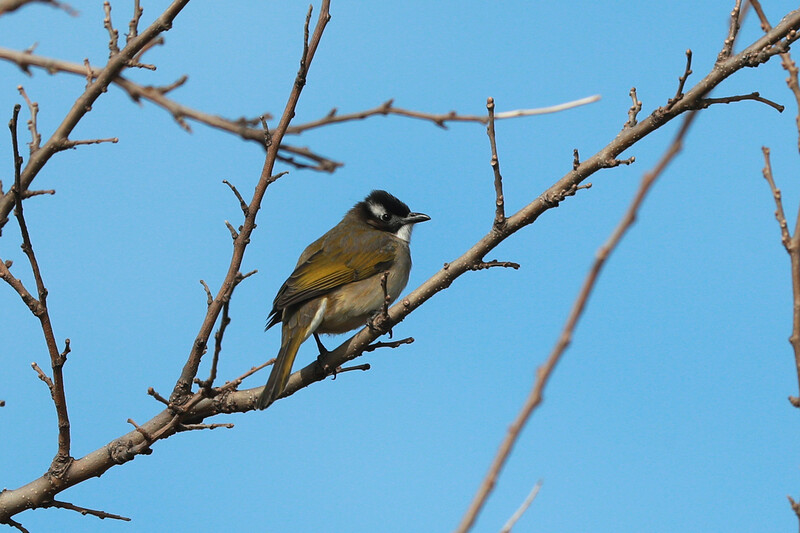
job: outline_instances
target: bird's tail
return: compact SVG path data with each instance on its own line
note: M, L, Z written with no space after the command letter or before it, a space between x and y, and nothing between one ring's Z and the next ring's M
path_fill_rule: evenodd
M265 409L271 405L274 401L280 397L286 387L297 352L304 339L300 334L294 336L290 336L286 343L282 345L274 363L267 382L258 400L257 409Z

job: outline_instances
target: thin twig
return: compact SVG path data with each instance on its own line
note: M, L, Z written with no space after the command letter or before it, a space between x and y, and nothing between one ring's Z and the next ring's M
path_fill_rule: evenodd
M17 87L20 94L25 100L30 112L30 118L27 122L28 128L31 133L31 141L29 144L30 153L32 154L39 149L41 141L41 135L38 131L37 126L38 109L39 110L37 102L32 102L21 85Z
M786 70L789 75L786 81L789 88L794 96L798 110L800 110L800 83L798 83L798 68L788 52L780 53L782 67ZM750 0L749 4L754 8L760 20L762 28L766 34L771 31L772 27L767 18L758 0ZM800 133L800 111L795 118L798 131ZM800 153L800 135L799 133L797 148Z
M321 39L325 27L330 19L330 0L322 0L319 17L312 35L308 39L304 37L303 56L300 61L300 66L284 110L277 126L270 136L270 143L260 177L249 205L249 211L234 241L233 252L227 274L212 304L208 306L206 315L193 344L189 356L175 385L171 397L174 401L187 396L197 372L210 335L225 302L229 300L243 260L245 250L250 241L250 237L255 227L256 217L267 188L274 181L273 172L282 140L293 117L311 64Z
M149 387L148 390L148 394L160 402L169 407L170 403L170 402L158 393L153 387Z
M670 108L682 98L684 94L683 91L686 82L688 78L692 73L691 67L692 57L692 53L691 49L686 49L686 64L685 69L683 75L679 77L679 84L675 96L669 100L668 99L667 108Z
M118 47L119 32L113 26L111 19L111 7L109 1L104 1L103 7L105 15L103 22L106 29L109 35L109 59L120 52L119 45Z
M520 268L520 264L514 262L504 261L490 260L492 261L481 261L476 263L470 267L470 270L478 271L495 267L507 268L511 268L516 270Z
M207 297L207 305L211 305L213 302L213 296L208 286L205 281L201 279L200 282L204 289Z
M522 504L508 520L505 525L501 528L500 533L510 533L516 523L528 509L536 497L542 485L542 481L540 479L535 485Z
M120 515L104 512L106 511L96 510L84 507L78 506L68 502L54 500L42 506L46 508L50 507L70 510L78 512L83 515L95 516L101 519L113 519L123 521L131 521L131 518L125 517Z
M510 427L469 508L456 531L462 533L470 530L494 487L499 474L520 434L536 407L541 403L543 392L555 367L571 341L573 332L584 310L604 263L634 222L639 209L651 187L669 163L681 150L683 140L696 114L693 110L686 116L674 141L653 170L645 174L634 199L618 225L608 240L598 251L593 265L570 312L569 316L558 340L546 362L538 368L535 382L525 403Z
M129 31L126 35L126 45L134 38L138 35L138 25L141 15L143 14L143 10L140 6L140 0L134 0L134 6L132 18L129 24Z
M791 254L791 235L789 231L787 222L783 206L780 189L776 185L773 176L770 158L770 149L767 147L762 147L762 151L765 161L765 166L762 171L762 173L770 188L773 194L773 198L776 205L775 217L779 224L781 235L781 241L787 251Z
M790 257L790 261L793 301L793 307L792 330L789 341L793 349L799 390L800 388L800 206L799 206L793 235L789 232L780 192L773 179L768 148L764 147L765 167L763 173L772 191L776 207L775 215L780 226L781 240ZM798 81L798 69L788 51L780 54L783 68L788 72L787 85L795 97L797 108L796 122L798 139L798 150L800 150L800 85ZM772 28L759 2L754 0L752 4L760 19L762 27L767 34ZM794 407L800 408L800 396L790 396L788 399ZM792 502L792 507L800 521L800 508Z
M495 210L494 227L501 231L506 222L504 206L504 197L502 183L502 179L496 143L495 124L495 115L494 111L495 105L493 97L488 97L487 102L488 117L487 132L490 141L491 155L491 161L490 163L494 173L495 201Z
M367 346L364 350L364 352L371 352L377 349L382 348L396 348L402 345L407 344L411 344L416 340L412 337L408 337L402 339L386 342L375 342Z
M181 424L177 427L179 431L209 430L220 428L225 428L230 429L234 428L234 423L215 423L213 424Z
M757 101L766 104L780 112L784 111L785 107L775 102L760 96L759 92L754 92L749 94L715 98L706 98L698 100L697 103L692 106L692 109L698 110L707 108L715 104L725 104L748 100Z
M0 15L14 11L27 4L36 2L37 3L47 4L54 7L62 10L71 16L78 16L79 12L77 11L68 4L57 0L0 0Z
M717 60L717 64L718 64L729 58L733 52L733 47L740 28L740 22L741 0L737 0L731 13L730 18L729 33L723 44L723 48L718 55Z
M249 208L247 204L235 186L231 184L228 180L223 180L223 183L227 185L231 190L234 194L238 200L243 213L246 218L249 213Z
M38 298L35 308L31 308L39 321L48 350L53 374L52 383L48 383L57 414L58 434L58 451L51 465L51 471L63 473L61 467L70 463L70 428L63 375L63 369L69 349L69 340L66 341L65 350L59 354L47 306L47 291L33 247L23 211L23 188L21 182L21 173L22 159L19 153L17 130L18 117L20 106L15 105L9 125L12 141L15 183L12 189L15 197L14 213L18 222L22 238L22 249L29 261L37 288Z
M374 108L347 114L337 115L334 110L323 118L303 124L291 126L286 133L293 134L298 134L308 130L336 123L365 119L372 116L395 115L418 119L430 122L446 130L446 122L474 122L487 125L489 120L488 115L465 115L452 111L448 113L439 114L416 111L396 107L393 100L389 100ZM600 99L599 94L564 103L540 108L515 110L495 113L493 119L498 120L554 113L596 102Z
M110 143L115 144L119 142L119 140L117 137L98 139L72 140L64 140L58 150L65 150L75 148L81 145L89 145L105 143Z
M262 364L257 366L252 367L246 372L237 378L229 382L226 382L223 386L218 389L221 391L236 390L241 383L248 377L268 366L274 364L276 358L271 358Z

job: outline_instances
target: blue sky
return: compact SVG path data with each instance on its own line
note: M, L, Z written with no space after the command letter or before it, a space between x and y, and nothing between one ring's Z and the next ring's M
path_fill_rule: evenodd
M772 148L774 170L793 227L798 201L796 112L778 61L735 74L713 96L758 92L788 106L783 114L755 102L712 107L697 117L683 152L656 185L636 224L607 265L574 338L474 530L497 532L540 478L545 484L515 531L604 532L786 531L797 527L785 495L800 496L796 414L785 398L798 390L790 346L791 296L788 258L780 243L771 195L761 175L763 144ZM634 194L642 173L653 166L676 130L671 123L632 148L635 165L599 172L592 185L501 245L488 258L519 262L520 270L496 269L466 274L395 327L396 336L414 336L415 344L362 357L373 369L316 384L264 412L218 418L235 429L180 434L157 444L154 452L67 491L61 499L134 518L127 524L55 510L29 511L17 518L32 531L175 531L256 529L268 531L449 531L456 526L559 332L594 256ZM73 340L65 373L76 457L93 451L161 410L146 393L148 386L169 393L206 311L200 278L216 290L227 268L231 245L225 219L238 226L241 213L223 178L250 194L264 162L260 147L198 124L188 135L163 111L148 103L138 106L113 86L81 122L73 138L119 137L119 144L84 147L56 155L36 179L34 189L55 188L57 195L28 200L25 212L48 288L56 336ZM509 213L527 204L571 168L573 147L586 158L611 141L625 122L634 85L647 113L674 95L688 47L695 53L690 87L711 68L725 36L732 2L373 2L333 1L332 15L300 102L296 122L373 107L392 97L398 106L423 111L483 114L487 96L495 97L498 111L544 106L596 94L602 101L560 114L497 122L497 138ZM272 299L302 250L373 188L387 189L433 219L415 229L410 291L467 249L492 225L494 196L488 139L480 124L454 124L447 131L411 118L379 117L312 131L290 141L346 163L333 175L293 170L269 189L242 269L260 272L238 286L219 370L224 381L275 355L280 332L262 330ZM190 81L171 96L187 106L232 118L282 110L297 68L306 2L195 2L181 12L163 45L145 55L159 70L128 73L139 84L165 85L188 73ZM15 488L44 473L56 449L55 413L48 393L29 365L48 361L38 324L8 286L0 289L0 399L0 469L3 487ZM23 50L35 42L40 55L101 65L109 53L100 2L73 2L79 18L38 4L0 18L0 46ZM86 82L71 75L24 74L12 65L0 62L0 111L10 117L20 83L40 106L39 130L49 136ZM13 222L0 238L0 254L30 284ZM11 149L0 141L0 179L11 184ZM124 33L132 8L127 2L115 2L114 23ZM784 0L765 5L773 23L796 5ZM739 44L752 42L761 31L753 16L743 26ZM168 4L146 0L143 26ZM311 342L300 350L298 365L317 355ZM259 387L268 377L264 371L244 384Z

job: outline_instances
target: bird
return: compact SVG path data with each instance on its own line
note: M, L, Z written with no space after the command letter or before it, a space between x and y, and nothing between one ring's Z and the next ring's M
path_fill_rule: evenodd
M346 213L340 222L303 251L293 271L280 288L274 299L265 330L282 322L280 348L267 382L257 401L257 408L265 409L281 396L287 384L296 355L301 344L313 334L322 356L326 351L319 338L319 334L340 334L363 326L378 313L388 299L389 303L396 300L407 284L412 264L409 245L414 224L430 220L428 215L411 211L405 203L384 190L374 190L362 200L357 203ZM382 286L382 277L386 271L385 291Z

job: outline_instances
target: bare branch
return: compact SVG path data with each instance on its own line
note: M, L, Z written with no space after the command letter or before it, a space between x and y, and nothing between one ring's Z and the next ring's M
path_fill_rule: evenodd
M779 224L781 235L781 240L787 252L791 254L791 239L781 197L781 192L776 185L773 177L770 159L770 149L766 147L762 147L762 151L765 159L765 166L762 171L764 177L771 189L776 206L775 216Z
M57 508L70 510L78 512L84 516L88 515L95 516L101 519L113 519L123 521L131 521L131 519L123 516L105 512L106 511L96 510L84 507L78 506L68 502L54 500L42 506L43 508Z
M226 382L223 386L218 389L221 391L231 391L236 390L243 380L259 371L264 368L270 365L274 364L275 360L274 358L268 360L264 363L260 365L252 367L246 372L237 378L229 382Z
M213 424L180 424L177 429L180 431L207 430L211 430L219 428L224 428L231 429L235 426L233 423L217 423Z
M176 383L171 396L173 400L187 396L198 370L200 362L213 327L222 309L223 304L230 299L230 294L235 286L237 274L239 276L244 253L255 225L256 216L267 188L276 178L273 174L273 170L283 138L295 113L296 106L303 88L308 71L322 36L325 27L330 19L330 0L322 0L319 17L310 39L304 38L304 49L297 76L283 113L276 128L271 134L267 153L260 177L249 206L249 211L234 242L233 253L227 274L212 304L208 306L206 316L201 326L180 376Z
M618 225L608 240L598 251L593 265L570 312L568 319L556 344L546 362L537 370L535 382L528 397L521 410L510 427L496 455L469 508L456 531L462 533L470 530L494 487L499 474L520 434L533 412L542 400L542 395L552 373L564 352L571 342L573 332L584 310L590 295L606 260L635 221L639 208L653 184L671 161L681 151L683 139L697 113L691 111L686 117L674 141L653 170L645 174L634 199Z
M718 53L717 64L718 64L728 59L732 54L734 44L740 28L740 22L741 0L737 0L730 16L730 20L729 33L723 44L723 48L719 54Z
M201 279L200 282L204 289L207 296L207 305L211 305L213 302L213 297L211 293L210 289L204 280Z
M394 106L394 100L390 100L372 109L337 116L335 108L324 118L314 121L289 127L287 134L298 134L308 130L332 124L364 119L372 116L387 115L395 115L418 119L431 122L440 127L446 129L446 122L474 122L487 125L489 120L488 115L461 115L454 111L442 114L427 113L405 109ZM493 118L497 120L554 113L596 102L601 98L598 94L576 100L542 108L524 109L495 113Z
M59 354L47 306L47 292L41 273L24 216L23 207L23 188L21 182L21 171L22 159L19 153L17 133L17 125L20 106L15 105L9 125L12 141L15 183L10 192L15 198L15 206L14 213L18 222L22 238L22 249L28 258L37 288L38 300L33 306L33 302L26 302L39 320L50 357L53 374L53 382L45 381L50 388L57 415L58 429L58 451L51 465L51 470L56 476L61 470L55 471L70 463L70 422L69 422L62 369L66 361L66 356L70 351L68 338L65 344L65 350ZM10 273L2 272L4 279L9 280ZM40 377L44 374L40 372Z
M140 6L140 0L134 0L134 4L133 15L131 20L129 24L129 30L126 36L126 45L134 38L138 35L138 25L140 18L143 13L143 10Z
M793 235L789 233L788 226L784 212L780 191L777 187L773 178L769 155L769 149L764 147L765 166L763 174L771 189L776 206L775 215L780 227L782 242L790 257L791 276L793 299L793 309L792 332L789 338L794 353L796 372L798 379L798 385L800 389L800 207L799 207ZM783 68L788 72L787 85L794 96L798 111L795 119L798 133L798 150L800 150L800 87L798 83L798 68L787 51L780 54ZM750 0L758 15L765 33L769 33L772 29L758 0ZM800 408L800 396L789 396L790 403L796 408ZM790 499L793 509L800 520L800 506Z
M38 103L32 102L21 85L17 87L19 92L22 95L28 106L30 114L30 118L27 123L29 129L31 133L31 142L29 143L30 153L32 154L40 148L41 136L38 131L37 127Z
M725 104L748 100L758 101L766 104L775 109L779 112L783 112L785 108L781 105L760 96L759 92L755 92L745 95L739 95L717 98L707 98L701 99L691 108L696 109L704 109L716 104Z
M520 268L520 264L512 262L492 260L487 262L483 261L480 261L470 267L469 270L477 271L487 269L494 267L511 268L516 270Z
M542 481L540 479L535 485L522 504L509 519L503 527L501 528L500 533L510 533L516 523L528 509L536 497L542 485Z
M107 0L103 2L103 7L105 15L103 23L109 34L109 59L120 52L119 45L118 47L119 32L113 26L111 19L111 8L110 4Z
M157 391L155 391L153 387L149 387L148 390L148 394L160 402L169 407L170 403L167 399L166 399L161 396Z
M488 117L487 134L490 140L491 156L491 166L494 172L495 202L495 212L494 227L501 230L505 224L504 195L503 194L502 179L497 151L494 121L495 121L494 110L495 106L493 97L488 97L487 102Z
M51 6L62 10L71 16L77 16L79 13L68 4L55 0L0 0L0 16L7 13L14 11L27 4L36 3L47 4Z
M163 13L142 33L130 41L120 53L115 55L102 70L97 73L97 78L73 104L70 110L47 142L32 154L22 173L20 192L28 189L38 173L47 161L57 152L59 147L69 135L96 100L118 76L133 56L154 38L171 27L172 22L189 0L173 0ZM13 207L14 199L8 193L0 199L0 229L4 226L8 215Z
M55 190L51 189L49 190L39 190L33 191L27 190L23 192L22 196L23 200L31 197L43 195L55 195ZM2 193L0 190L0 194Z
M247 204L239 192L234 185L233 185L228 181L223 179L223 183L227 185L231 190L234 194L238 200L243 213L246 218L249 213L249 208Z
M111 138L97 139L75 140L65 140L58 149L60 150L65 150L75 148L80 145L88 145L106 143L110 143L115 144L119 142L119 140L116 136Z
M688 78L692 73L691 67L692 57L692 53L691 49L686 49L686 64L685 69L683 75L679 77L679 84L675 96L669 100L668 99L667 108L671 107L678 101L683 97L683 90L686 82Z
M788 73L787 84L795 98L795 100L798 110L800 110L800 85L798 82L798 68L788 52L780 54L782 66ZM760 4L759 0L750 0L750 3L756 12L760 20L762 28L766 34L771 31L772 27L767 18ZM796 123L798 130L798 150L800 153L800 111L796 117Z
M371 352L377 349L382 348L396 348L402 345L407 344L411 344L416 340L412 337L408 337L401 339L397 340L388 342L376 342L369 345L364 349L364 352Z

